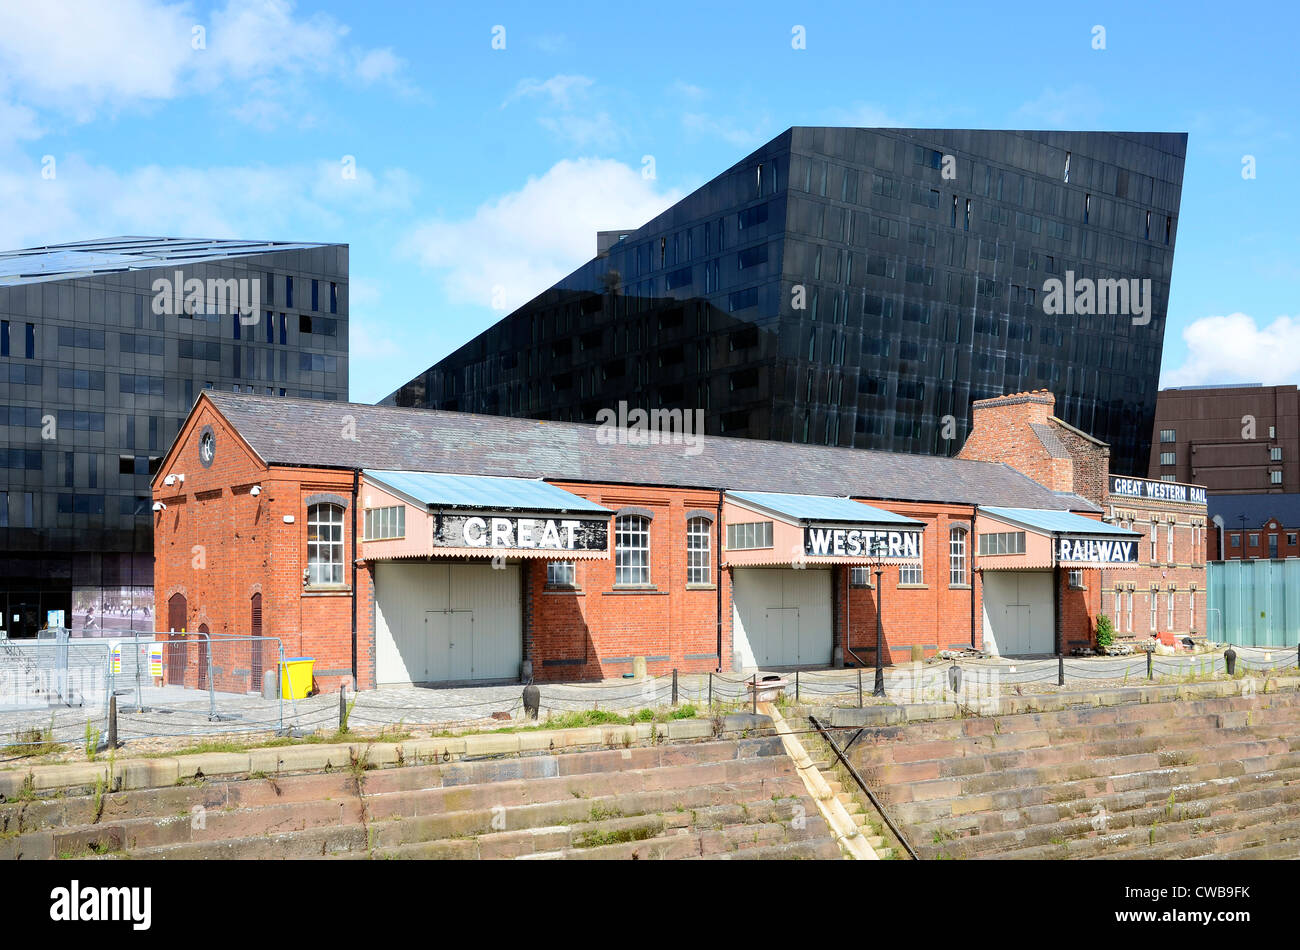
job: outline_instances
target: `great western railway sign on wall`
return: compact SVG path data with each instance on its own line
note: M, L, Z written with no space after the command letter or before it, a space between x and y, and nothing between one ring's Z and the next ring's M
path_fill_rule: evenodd
M528 550L585 551L605 551L608 546L608 517L544 517L494 516L453 513L434 517L433 547L441 547Z
M804 548L806 557L866 557L871 555L877 539L883 539L885 543L884 557L892 558L919 559L921 555L921 531L917 529L886 529L839 527L817 527L809 526L804 528Z
M1186 484L1118 476L1110 476L1110 493L1115 496L1144 500L1178 502L1202 505L1207 505L1206 488Z
M1092 538L1072 538L1067 536L1055 539L1058 562L1107 564L1118 563L1136 563L1138 559L1138 540L1107 540Z

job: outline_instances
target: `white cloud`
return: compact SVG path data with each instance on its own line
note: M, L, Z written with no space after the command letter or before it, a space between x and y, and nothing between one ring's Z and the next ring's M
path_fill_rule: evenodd
M1102 125L1103 102L1092 89L1079 84L1074 84L1064 89L1048 88L1036 99L1021 105L1013 115L1014 121L1025 127L1055 129L1086 129Z
M699 86L687 82L679 79L670 84L669 93L688 99L697 100L704 98L707 94L706 90Z
M7 210L0 218L0 248L16 248L50 242L126 234L160 234L193 237L324 240L342 238L353 218L407 210L416 187L411 177L400 168L372 172L363 166L357 169L355 179L344 179L339 163L325 161L287 166L233 166L209 168L144 166L124 172L89 163L75 155L58 158L54 180L42 179L40 162L29 157L0 166L0 206Z
M56 3L0 3L0 72L17 104L61 111L87 122L98 111L134 107L218 89L235 98L248 86L273 77L275 94L268 97L265 87L241 112L256 123L268 121L278 100L294 92L285 81L304 74L332 75L341 81L386 82L404 89L400 76L406 64L388 48L367 50L348 43L348 27L325 14L298 15L291 0L231 0L202 20L188 3L169 3L164 0L122 0L111 4L96 0L60 0ZM196 30L201 30L202 42L196 50Z
M740 148L752 148L765 142L771 138L766 117L760 122L749 128L742 127L730 118L721 118L701 113L685 113L682 118L683 127L689 131L719 138L728 143Z
M1260 382L1266 384L1293 383L1300 379L1300 320L1283 314L1261 328L1252 316L1238 312L1225 316L1210 316L1195 320L1181 333L1188 352L1181 366L1168 369L1162 374L1161 385L1166 387L1241 382Z
M520 80L502 104L502 108L516 101L527 98L541 98L549 100L551 104L564 109L572 109L574 98L584 98L595 83L592 79L585 76L569 74L560 74L545 80L527 78Z
M521 189L484 204L465 220L432 220L418 226L408 240L421 264L440 273L444 291L451 301L491 307L494 289L500 286L506 311L516 308L594 256L596 231L640 226L682 197L678 191L658 189L656 181L643 179L639 171L617 161L591 158L561 161L540 177L531 178Z

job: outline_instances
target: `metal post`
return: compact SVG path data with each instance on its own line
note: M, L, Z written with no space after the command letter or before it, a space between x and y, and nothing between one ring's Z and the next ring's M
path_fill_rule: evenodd
M751 681L752 707L752 713L756 715L757 711L757 691L756 687L757 679L756 671L752 676Z
M857 671L857 688L859 703L859 708L863 708L864 702L862 680L862 672L860 668Z
M799 671L796 671L795 676L795 693L796 703L798 703L800 699L800 684Z
M672 706L676 707L678 704L678 698L679 694L678 689L678 668L673 668L672 673L671 702Z
M142 690L140 680L140 644L138 639L133 638L132 643L132 652L134 657L137 713L143 713L142 696Z
M339 697L338 712L339 716L338 725L338 730L341 734L345 731L347 723L346 702L346 690L342 687L339 692Z
M1146 650L1147 662L1147 675L1149 680L1153 679L1153 650Z
M217 717L215 698L215 688L213 672L212 655L212 645L210 637L206 637L204 642L206 643L206 678L209 695L209 717L210 721L215 721Z
M875 573L877 583L876 588L877 595L876 626L876 666L873 696L878 697L885 697L883 670L883 648L882 629L883 595L882 572L878 570Z
M108 749L112 750L117 748L118 723L117 722L117 700L115 695L109 697L109 707L107 727L107 745Z
M1058 655L1058 686L1065 686L1065 676L1063 655Z
M708 675L708 706L711 711L713 704L713 673L710 671Z

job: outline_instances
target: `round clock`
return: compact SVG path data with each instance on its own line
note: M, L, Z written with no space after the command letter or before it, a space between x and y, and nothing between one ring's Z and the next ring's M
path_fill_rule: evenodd
M202 465L206 468L210 467L215 457L215 433L211 426L205 426L201 431L199 438L199 454Z

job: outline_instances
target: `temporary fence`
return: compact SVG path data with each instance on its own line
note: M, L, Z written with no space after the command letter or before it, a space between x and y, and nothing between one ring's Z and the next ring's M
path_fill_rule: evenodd
M1289 558L1281 560L1236 560L1211 562L1207 565L1208 635L1212 640L1250 647L1295 647L1300 641L1300 559Z

